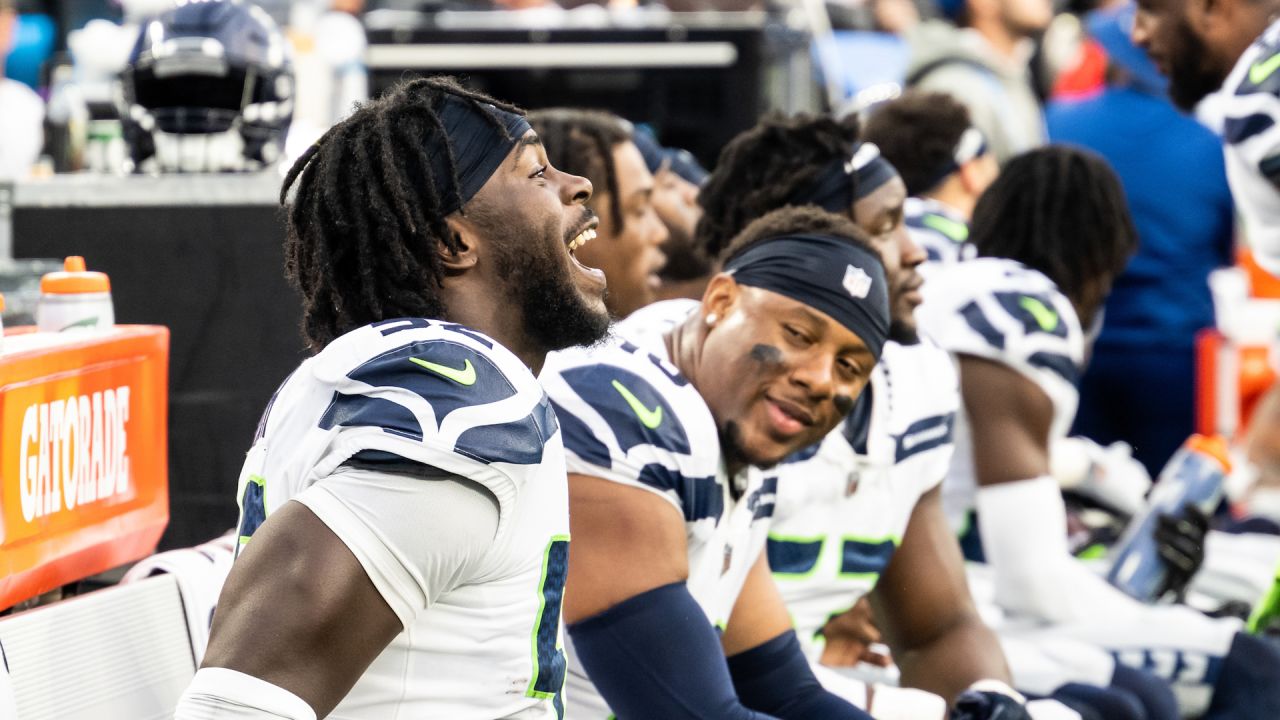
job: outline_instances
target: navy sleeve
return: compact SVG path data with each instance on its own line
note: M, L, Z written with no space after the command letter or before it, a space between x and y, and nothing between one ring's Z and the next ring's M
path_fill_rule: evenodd
M666 720L776 720L771 716L747 710L737 698L717 634L683 582L662 586L631 598L593 617L567 627L581 665L619 720L662 718Z
M728 664L736 692L742 703L753 710L768 713L783 720L802 720L810 718L822 718L826 720L872 720L871 716L823 688L809 666L794 631L789 631L757 647L728 658Z

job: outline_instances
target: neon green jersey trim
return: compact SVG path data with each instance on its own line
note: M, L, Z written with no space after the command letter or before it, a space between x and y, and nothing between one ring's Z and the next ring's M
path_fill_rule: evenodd
M553 699L559 692L551 692L539 691L535 689L541 670L538 660L537 639L541 627L546 601L545 588L550 551L556 542L570 542L570 536L566 534L552 536L545 549L538 589L539 603L536 618L531 635L531 657L533 670L525 696L543 699ZM556 646L558 650L562 650L563 644L559 640Z
M922 224L944 235L954 242L961 243L967 240L969 235L969 229L966 224L941 215L927 214L922 217Z

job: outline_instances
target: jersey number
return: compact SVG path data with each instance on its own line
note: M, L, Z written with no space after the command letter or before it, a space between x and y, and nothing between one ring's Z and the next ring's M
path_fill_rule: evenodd
M567 571L569 536L559 535L553 537L545 550L541 581L539 587L539 610L532 637L533 674L526 696L552 699L558 718L564 718L562 692L565 679L567 663L559 633L563 593Z

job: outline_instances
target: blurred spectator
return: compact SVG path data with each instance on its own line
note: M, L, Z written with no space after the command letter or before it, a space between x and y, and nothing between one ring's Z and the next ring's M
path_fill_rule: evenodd
M980 130L974 127L966 107L947 94L910 91L905 95L875 108L865 127L864 138L878 146L882 154L899 172L910 196L904 205L904 219L911 237L926 253L930 262L954 262L967 257L968 225L978 198L998 175L999 167Z
M15 10L11 0L0 0L0 181L27 177L41 150L43 139L42 125L44 116L44 105L39 96L25 84L4 77L4 62L12 47L16 18Z
M1143 52L1132 45L1126 34L1134 13L1132 6L1092 13L1086 22L1090 34L1109 58L1106 86L1095 95L1052 103L1048 111L1049 133L1055 142L1075 143L1096 150L1112 164L1124 185L1139 236L1139 250L1115 284L1105 308L1105 321L1081 386L1081 401L1074 431L1105 445L1121 439L1133 446L1135 456L1154 477L1185 438L1194 431L1194 335L1215 322L1207 278L1211 269L1231 263L1233 210L1218 139L1198 122L1179 113L1165 95L1166 82Z
M660 283L658 273L666 260L658 247L667 240L667 231L654 209L654 180L633 140L633 130L630 123L607 112L564 108L532 111L527 118L545 146L549 164L561 171L588 178L594 187L587 205L599 218L596 237L574 250L574 257L584 265L604 271L608 284L606 304L612 316L620 319L653 302Z
M1034 87L1029 65L1035 48L1032 38L1044 30L1053 18L1052 0L941 0L939 4L945 14L957 22L958 28L943 21L931 21L920 24L907 36L913 52L906 83L926 90L950 93L967 106L977 128L982 131L997 159L1002 163L1014 155L1045 143L1045 132L1043 114Z

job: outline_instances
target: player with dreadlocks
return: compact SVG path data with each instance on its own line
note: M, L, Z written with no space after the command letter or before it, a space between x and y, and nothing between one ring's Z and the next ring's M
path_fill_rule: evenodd
M300 158L287 177L281 198L288 199L287 273L303 296L305 337L317 354L300 364L269 403L240 476L240 553L221 595L202 666L178 706L179 720L215 718L559 718L565 670L559 613L568 553L567 493L562 439L556 419L535 377L549 351L598 340L607 329L602 273L578 265L573 253L594 236L589 181L556 170L520 111L441 79L419 79L397 86L334 127Z
M654 207L655 181L633 139L633 131L629 122L607 112L560 108L531 112L528 120L546 145L550 162L568 172L588 177L596 190L589 205L600 218L597 241L582 249L577 256L584 264L604 270L608 283L607 305L613 317L622 318L653 301L660 281L657 273L666 261L660 249L668 234Z
M921 331L951 353L958 365L963 411L957 418L957 449L943 487L947 513L957 530L974 523L994 586L994 599L1006 619L999 632L1038 647L1065 641L1101 648L1122 664L1144 669L1172 683L1183 717L1270 717L1278 706L1274 676L1275 654L1263 641L1241 633L1238 619L1211 619L1183 605L1146 605L1120 592L1069 554L1064 501L1059 484L1050 474L1050 446L1071 427L1078 397L1075 381L1087 358L1088 328L1096 322L1113 279L1121 272L1138 243L1118 178L1102 159L1087 151L1051 146L1012 159L976 205L970 239L979 257L939 269L925 286L926 301L919 311ZM1156 538L1170 578L1164 592L1179 596L1198 563L1176 523L1164 523ZM1086 676L1097 671L1089 664L1066 670Z

